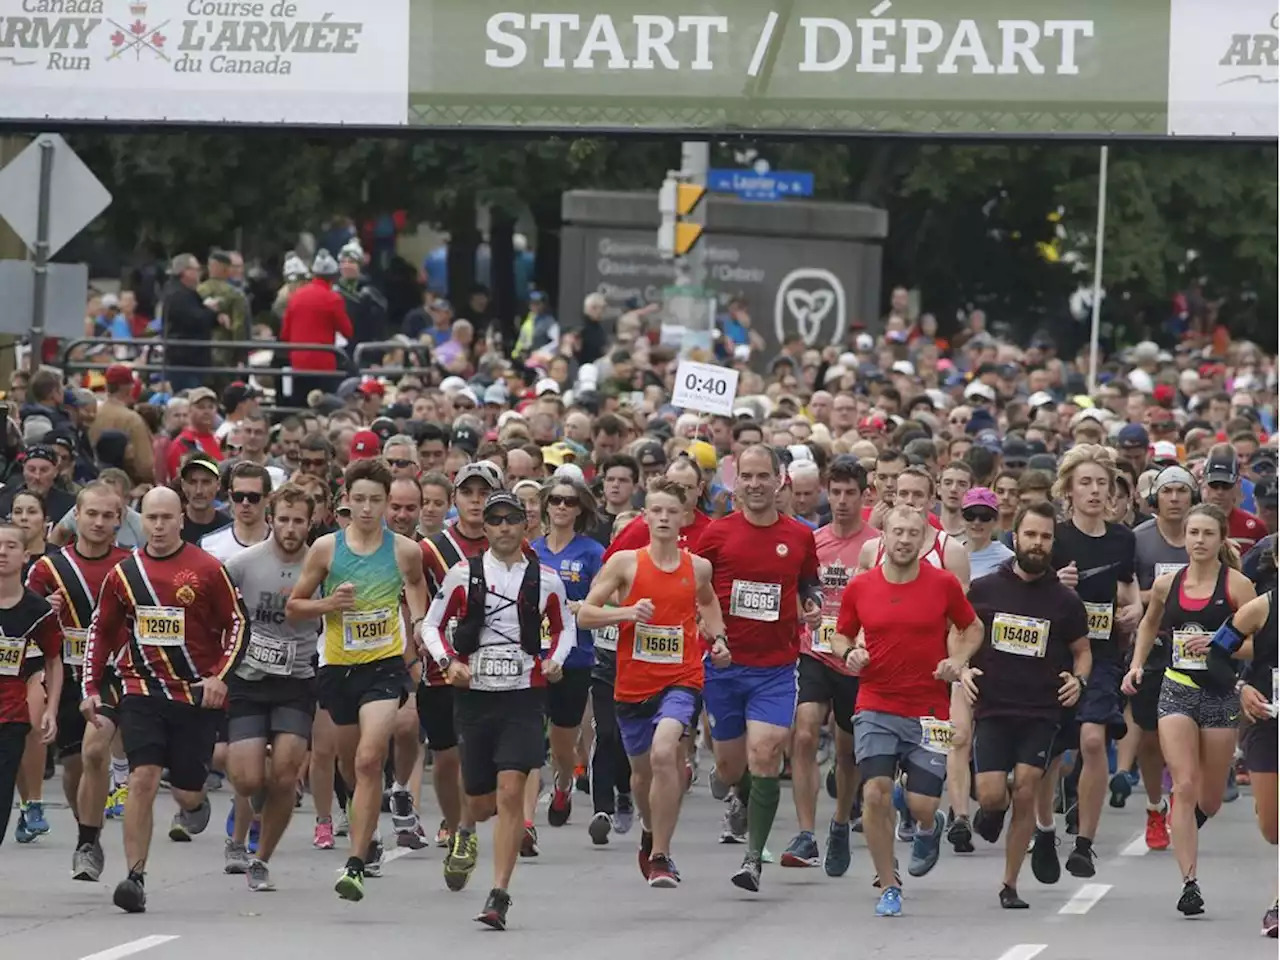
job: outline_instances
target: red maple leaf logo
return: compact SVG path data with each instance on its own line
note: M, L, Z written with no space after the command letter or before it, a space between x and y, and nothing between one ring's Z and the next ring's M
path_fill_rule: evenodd
M117 31L110 36L110 41L114 47L118 47L122 45L126 42L126 37L122 32Z
M152 35L151 40L152 44L157 48L162 48L167 40L165 36L158 32L157 32Z
M130 28L131 32L136 35L140 36L146 33L147 29L146 25L141 20L137 20Z

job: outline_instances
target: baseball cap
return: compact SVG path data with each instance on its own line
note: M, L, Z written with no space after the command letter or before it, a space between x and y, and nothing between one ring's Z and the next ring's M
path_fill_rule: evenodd
M375 379L368 379L360 383L357 389L361 393L367 396L384 396L386 391L384 385L379 381Z
M1032 454L1029 444L1024 440L1017 437L1008 437L1004 442L1002 450L1003 458L1006 465L1025 464Z
M540 397L546 394L553 394L558 396L561 392L559 384L554 380L548 377L544 377L535 384L534 395Z
M463 425L454 428L451 435L450 442L450 447L458 447L473 453L479 448L480 436L476 430L468 426Z
M998 501L993 491L984 487L974 487L967 491L962 501L962 511L975 507L985 507L998 512Z
M185 458L180 467L179 476L185 475L188 470L197 468L205 470L212 474L220 480L221 476L220 466L216 460L204 452L194 452Z
M914 376L916 371L914 365L909 361L904 360L894 361L891 367L891 372L908 376Z
M38 444L26 449L23 457L24 461L38 459L42 459L56 466L58 463L58 457L56 452L51 445Z
M446 393L452 393L465 388L468 383L461 377L454 375L445 378L440 385L440 389Z
M663 446L656 442L649 442L640 446L636 453L636 460L643 467L652 467L666 465L667 457Z
M381 443L385 443L385 441L398 432L395 421L388 417L378 417L369 425L369 431L377 435Z
M1274 476L1277 472L1278 457L1276 451L1269 448L1261 448L1253 454L1249 461L1249 466L1252 471L1259 476Z
M870 352L874 347L874 339L869 333L859 333L855 339L855 349L859 352Z
M685 454L697 464L702 471L714 471L718 463L718 458L714 447L708 442L701 440L693 440L686 449Z
M1156 441L1151 447L1150 459L1152 463L1159 465L1164 464L1175 464L1179 463L1177 446L1169 441Z
M994 389L981 381L973 381L965 388L964 397L967 399L979 397L990 402L995 402L997 398Z
M570 462L566 462L557 467L552 476L556 479L566 480L580 484L586 485L585 476L578 465Z
M222 405L225 410L232 411L240 404L259 395L256 389L242 382L232 382L222 393Z
M1175 401L1175 391L1173 387L1168 384L1162 384L1155 385L1152 394L1153 399L1161 406L1169 406Z
M454 484L456 489L460 487L469 479L479 479L483 482L492 490L501 490L503 486L503 475L501 469L495 464L487 460L483 460L465 464L456 474Z
M190 404L193 405L204 400L213 400L216 404L219 398L213 390L206 387L197 387L188 391L187 398Z
M1034 454L1028 459L1027 466L1027 470L1032 470L1045 471L1051 473L1056 473L1057 467L1057 459L1053 454L1047 453L1041 453L1039 454Z
M486 388L484 392L483 399L484 404L489 405L505 405L508 399L508 395L504 386L500 383L495 383Z
M526 516L525 506L518 496L514 493L499 489L489 495L485 503L483 512L485 516L504 508L521 516Z
M1003 452L1002 444L998 432L994 429L985 429L978 432L973 440L976 444L989 450L993 453L999 454Z
M362 430L355 433L352 439L349 460L354 461L378 457L381 452L381 438L372 430Z
M1029 406L1034 409L1044 406L1051 406L1056 405L1053 395L1046 391L1038 391L1030 396L1027 401Z
M104 376L106 384L113 387L128 385L134 384L134 375L131 368L123 364L113 364L106 369Z
M1139 448L1146 449L1150 444L1150 438L1145 428L1139 424L1126 424L1119 432L1117 439L1118 448L1124 449L1128 448L1133 449Z
M884 418L877 414L864 416L858 423L857 429L860 433L865 430L883 430L886 426L886 422Z
M1258 505L1274 510L1280 505L1280 479L1273 475L1259 480L1255 486L1254 497Z
M1238 463L1234 451L1230 452L1211 455L1206 462L1203 475L1206 483L1236 483L1239 479Z

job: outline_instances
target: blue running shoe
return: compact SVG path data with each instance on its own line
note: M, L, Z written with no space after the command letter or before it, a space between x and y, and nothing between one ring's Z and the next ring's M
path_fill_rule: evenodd
M28 844L34 841L38 835L29 829L26 820L26 809L20 809L19 816L15 829L14 837L17 842L21 844Z
M832 878L843 876L849 868L851 863L850 834L849 824L838 824L832 819L829 829L824 860L824 868L827 875Z
M902 909L902 900L900 888L891 885L882 892L875 909L876 917L897 917L901 915Z
M248 832L246 848L249 854L256 854L258 849L259 840L260 836L261 822L259 818L255 817L252 821Z
M916 827L907 802L904 788L901 783L894 783L892 799L893 807L898 814L898 823L896 831L896 835L899 842L912 842L915 837Z
M914 877L922 877L932 870L939 858L942 837L945 829L946 816L939 810L935 815L934 829L927 834L916 830L911 861L908 866L908 873Z
M25 817L27 829L32 833L38 835L47 834L50 830L50 826L45 817L42 801L30 801L27 807Z
M782 855L781 863L782 867L816 867L820 861L819 850L814 836L811 832L803 831L796 835Z

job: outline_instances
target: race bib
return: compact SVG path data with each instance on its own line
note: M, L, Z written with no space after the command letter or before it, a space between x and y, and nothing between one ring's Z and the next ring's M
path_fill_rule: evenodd
M295 645L284 641L267 638L251 637L246 652L246 661L250 667L265 674L276 676L291 676L293 668Z
M1050 621L1043 619L997 613L992 622L991 642L993 649L1016 655L1039 658L1045 657L1050 630Z
M734 616L765 622L776 622L779 618L781 602L781 585L774 583L763 583L751 581L734 580L731 589L729 613Z
M1112 632L1114 613L1114 605L1110 603L1086 603L1084 605L1087 614L1088 626L1088 638L1095 640L1109 640Z
M921 745L927 750L938 753L946 753L950 750L953 731L953 724L949 721L931 717L921 717L920 722L922 734Z
M63 647L63 660L66 665L76 667L83 667L87 643L87 630L79 628L67 628L63 629L64 636Z
M1173 640L1171 658L1171 666L1175 669L1181 671L1202 671L1207 670L1207 652L1198 654L1188 652L1187 647L1188 643L1200 638L1207 636L1206 632L1193 627L1185 629L1173 631Z
M543 652L547 652L551 650L552 646L552 637L549 619L544 617L541 624L541 648Z
M523 653L519 647L504 644L479 648L470 659L471 675L471 689L481 691L505 691L524 687L525 661Z
M681 625L665 626L646 624L636 624L634 641L633 658L639 661L656 664L677 664L683 662L684 652L684 631Z
M171 647L183 645L185 634L185 609L180 607L145 606L137 608L136 629L139 644L146 646Z
M612 652L616 652L619 635L618 625L612 625L606 627L600 628L593 631L594 646L598 649Z
M0 636L0 676L8 676L15 677L20 675L24 656L24 649L27 645L25 638L11 638Z
M392 627L394 611L384 608L361 612L349 611L343 612L342 623L345 650L355 652L373 650L388 644L392 638Z
M819 629L811 634L811 649L815 652L833 654L832 639L836 632L836 618L823 617Z
M1154 577L1157 579L1167 574L1174 574L1185 568L1188 565L1184 563L1156 563L1154 569Z

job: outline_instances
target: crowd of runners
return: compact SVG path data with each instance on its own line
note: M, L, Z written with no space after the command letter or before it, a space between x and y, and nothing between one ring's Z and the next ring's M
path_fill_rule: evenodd
M1005 834L1004 872L990 881L1001 908L1018 910L1024 861L1039 884L1095 876L1098 823L1141 785L1148 847L1174 850L1184 916L1210 909L1197 877L1198 843L1213 844L1212 818L1247 775L1264 840L1277 844L1276 537L1240 506L1246 493L1275 532L1275 442L1227 434L1205 403L1209 441L1151 441L1162 407L1140 408L1115 430L1086 397L1031 396L1031 421L996 420L995 390L977 376L934 436L919 423L940 419L886 390L867 400L851 442L826 443L852 394L815 391L796 410L755 401L720 419L671 412L686 442L668 445L609 412L586 418L585 437L538 447L506 427L556 407L566 423L580 412L539 383L525 412L502 412L484 440L465 414L478 400L469 386L439 392L461 415L448 430L429 424L415 436L373 422L352 433L339 457L329 439L284 421L269 465L245 458L228 467L200 448L181 458L174 487L154 487L138 502L141 542L117 546L133 507L108 479L77 489L68 546L31 548L50 500L19 490L0 532L0 826L7 837L14 790L22 798L13 838L28 844L50 830L39 797L47 744L55 744L79 833L70 877L91 883L115 876L114 904L130 913L145 911L155 798L163 789L178 803L166 837L186 843L215 819L209 790L225 775L235 793L227 812L224 866L256 893L275 889L270 867L297 807L314 807L314 848L347 848L336 895L357 902L382 868L384 808L396 846L443 848L443 886L463 892L478 869L489 888L478 921L505 929L520 859L556 853L536 821L542 791L551 832L584 829L592 844L635 843L641 880L654 888L678 887L680 848L715 841L744 848L724 872L735 887L759 892L770 864L842 877L853 868L852 833L864 835L877 917L901 915L908 882ZM718 837L676 835L682 798L704 780L725 809ZM788 780L800 830L775 857L767 844ZM124 861L107 864L101 840L105 816L123 817ZM831 743L832 819L816 823L823 745ZM419 818L426 757L440 825ZM370 380L353 391L357 413L385 387ZM585 780L592 811L573 817L577 781ZM1277 936L1277 905L1265 895L1263 933ZM715 764L701 775L698 750L710 747ZM493 823L483 852L477 824Z

